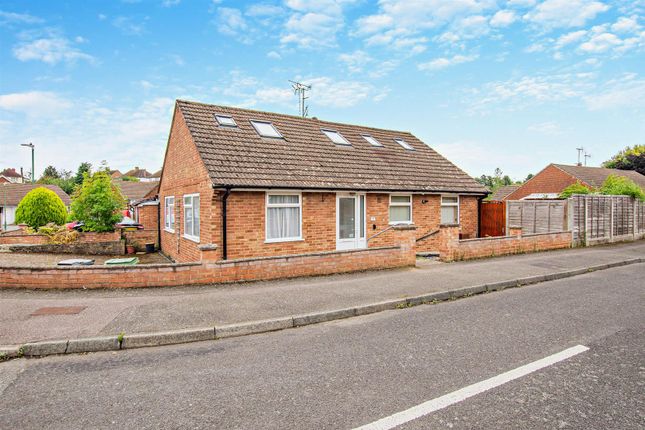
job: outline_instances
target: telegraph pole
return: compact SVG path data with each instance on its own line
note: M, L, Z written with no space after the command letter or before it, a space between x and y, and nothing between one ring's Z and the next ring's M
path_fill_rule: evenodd
M31 175L31 183L33 183L35 182L35 178L34 165L35 167L34 158L34 151L35 145L31 142L28 144L21 144L21 146L27 147L31 148L31 158L32 162Z

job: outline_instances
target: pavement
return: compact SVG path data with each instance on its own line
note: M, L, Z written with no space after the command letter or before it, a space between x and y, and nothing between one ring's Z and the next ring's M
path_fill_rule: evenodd
M3 428L100 429L107 428L354 429L530 364L581 344L589 350L401 425L400 429L460 429L485 428L544 429L640 429L645 421L645 399L643 395L643 365L645 361L644 264L635 264L456 301L385 312L266 334L146 349L53 356L37 359L21 359L0 363L0 420Z
M262 320L288 318L298 315L369 306L377 302L392 301L480 285L502 283L529 277L539 277L573 270L643 258L645 254L645 240L633 243L527 254L466 262L446 263L422 261L414 268L264 282L192 287L110 290L0 290L0 345L19 345L28 342L116 335L122 333L127 335L219 326ZM51 314L62 309L69 314ZM196 339L192 333L192 340L201 340L199 332ZM114 338L103 341L113 344ZM334 318L317 318L322 321ZM351 315L367 312L355 312Z

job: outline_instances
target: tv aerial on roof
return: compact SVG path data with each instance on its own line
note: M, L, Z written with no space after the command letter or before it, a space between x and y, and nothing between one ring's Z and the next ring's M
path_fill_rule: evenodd
M305 119L308 115L308 106L306 105L306 101L309 97L306 96L307 91L311 90L312 87L313 86L294 81L290 80L288 81L292 84L292 88L294 92L298 97L299 101L299 115Z

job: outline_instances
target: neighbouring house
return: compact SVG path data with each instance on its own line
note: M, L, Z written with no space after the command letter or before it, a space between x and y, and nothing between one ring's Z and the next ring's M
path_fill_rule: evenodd
M153 175L145 169L141 169L138 166L133 169L125 173L123 176L131 177L136 178L141 182L146 182L157 181L160 179L157 177L153 177Z
M128 204L129 205L134 202L142 200L146 198L153 197L157 194L159 183L157 182L141 182L117 180L113 180L112 183L119 188L122 194L125 198Z
M315 119L177 100L175 108L159 186L159 200L161 207L161 250L177 262L199 261L205 252L216 260L238 259L359 249L392 245L394 225L407 224L416 228L417 250L435 250L438 245L433 239L441 226L457 226L462 237L476 237L478 229L478 204L488 193L487 189L410 133L329 122Z
M160 179L162 170L160 169L152 174L151 177L154 180L159 181Z
M70 196L59 187L55 185L12 183L0 183L0 223L3 229L6 221L6 225L11 225L15 224L15 212L19 203L29 191L39 187L45 187L55 192L61 199L68 210L71 202Z
M114 179L118 179L124 176L123 175L118 169L116 170L110 170L109 173L111 178Z
M510 185L502 186L495 191L494 191L492 195L488 197L488 201L501 201L506 200L508 196L520 187L520 185Z
M0 183L23 183L27 182L22 174L17 172L14 168L6 168L0 172Z
M633 181L645 189L645 176L635 171L573 165L549 164L549 165L510 194L504 200L539 199L556 199L563 190L570 185L580 182L583 185L591 189L600 187L610 174L625 177Z

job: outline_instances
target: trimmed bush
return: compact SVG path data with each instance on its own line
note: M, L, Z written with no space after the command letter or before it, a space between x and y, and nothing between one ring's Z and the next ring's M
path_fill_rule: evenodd
M66 221L67 211L63 202L55 192L43 187L39 187L28 192L18 205L15 218L17 223L21 224L26 224L30 227L36 229L49 223L62 224Z

